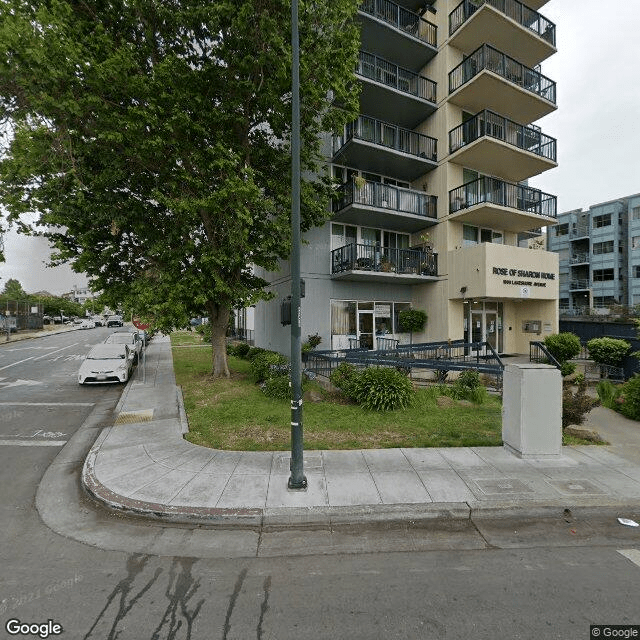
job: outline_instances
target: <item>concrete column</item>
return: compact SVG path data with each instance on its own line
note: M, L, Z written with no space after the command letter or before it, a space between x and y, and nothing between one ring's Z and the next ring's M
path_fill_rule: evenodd
M561 455L562 439L562 381L560 371L554 366L533 363L529 364L507 364L504 370L503 387L502 434L504 446L507 450L522 458L554 457Z

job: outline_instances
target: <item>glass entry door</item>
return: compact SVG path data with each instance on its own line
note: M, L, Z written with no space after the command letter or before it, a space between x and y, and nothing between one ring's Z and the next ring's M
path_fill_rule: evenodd
M373 317L373 311L366 310L366 311L358 310L358 334L359 344L361 348L365 348L370 350L373 349L374 326Z
M502 303L490 302L483 302L470 305L469 318L464 320L470 322L471 328L471 332L465 331L465 337L467 337L473 342L486 342L498 353L502 352ZM481 355L485 355L488 349L484 346L479 351Z

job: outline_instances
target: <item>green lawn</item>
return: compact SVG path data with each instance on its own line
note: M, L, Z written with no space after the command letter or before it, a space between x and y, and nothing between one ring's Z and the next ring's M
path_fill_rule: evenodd
M382 413L367 411L356 405L346 403L340 396L331 394L315 384L311 386L323 397L319 402L305 402L303 412L305 449L342 449L412 447L496 446L501 444L501 404L498 398L490 396L485 404L470 406L456 402L450 407L438 407L435 389L420 389L412 406L404 410ZM233 357L228 358L232 376L229 380L213 380L209 374L211 366L211 346L202 344L198 333L178 332L172 334L173 356L177 382L182 388L190 429L186 437L193 443L214 448L233 450L287 450L290 446L290 406L288 402L268 398L249 377L249 362Z

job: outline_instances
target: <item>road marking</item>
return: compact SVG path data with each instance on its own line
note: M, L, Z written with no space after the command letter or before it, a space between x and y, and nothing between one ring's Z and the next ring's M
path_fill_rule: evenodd
M50 446L56 447L63 446L68 441L64 440L14 440L16 441L8 440L0 440L0 446Z
M84 403L62 402L0 402L0 406L83 406L90 407L95 405L95 403Z
M0 367L0 371L23 363L32 360L36 360L44 358L49 356L53 354L75 346L81 343L77 342L40 356L33 356L11 364Z
M0 388L4 389L12 387L23 386L36 386L44 384L43 382L30 380L18 379L12 382L0 382Z
M635 564L640 567L640 550L636 549L626 549L624 550L618 550L618 554L619 553L624 556Z

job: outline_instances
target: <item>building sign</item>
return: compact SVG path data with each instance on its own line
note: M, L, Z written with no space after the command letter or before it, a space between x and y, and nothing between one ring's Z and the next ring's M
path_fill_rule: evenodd
M492 273L499 276L509 276L502 280L503 285L515 285L521 287L521 297L529 297L530 292L529 287L547 287L547 280L556 280L556 274L551 272L546 272L493 266Z
M391 318L391 304L380 304L376 303L374 306L374 311L376 316L378 317Z

